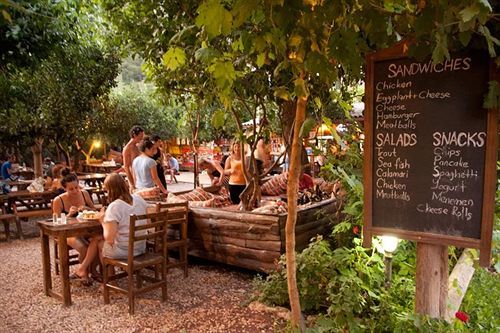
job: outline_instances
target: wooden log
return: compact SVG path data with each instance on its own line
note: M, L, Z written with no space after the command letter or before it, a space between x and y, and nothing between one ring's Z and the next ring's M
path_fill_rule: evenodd
M234 221L267 225L271 225L275 224L278 220L278 215L262 214L258 214L249 212L231 211L226 210L218 208L190 208L191 214L196 218L210 218L230 220Z
M335 199L330 199L330 200L307 206L300 210L297 215L297 226L300 226L301 224L305 224L311 221L319 220L331 215L336 212L337 208Z
M271 272L276 270L276 266L275 262L262 262L262 261L245 258L237 258L230 256L226 255L224 256L217 253L201 251L196 249L194 249L189 252L191 255L203 258L236 266L246 268L252 270L264 272ZM280 259L278 257L276 260Z
M416 299L415 310L418 314L430 316L432 318L443 318L446 310L448 283L448 253L447 246L430 244L417 242L417 259L416 282Z
M238 232L222 229L217 229L211 228L205 225L198 225L196 231L189 229L192 231L191 235L195 235L199 233L211 233L216 235L220 235L234 238L238 238L251 240L268 241L276 241L280 242L280 236L275 234L255 233L251 233L247 232L247 233Z
M222 219L208 218L210 219L202 218L196 218L191 221L193 222L190 226L190 228L196 228L200 227L204 225L210 228L218 230L222 229L227 230L242 232L263 233L267 234L272 233L278 234L277 230L277 226L265 226L248 223L241 222L227 219Z
M220 234L212 233L207 233L203 232L198 234L197 234L190 238L192 240L198 240L202 241L207 244L208 243L230 244L234 245L247 248L261 250L266 250L280 252L281 248L281 241L277 240L257 240L247 239L239 237L235 238L233 237Z
M318 235L324 235L326 231L328 226L320 225L318 227L307 231L300 234L296 235L296 250L298 251L302 250L308 246L310 242L311 238L312 238Z
M190 248L195 249L203 250L207 252L211 252L219 254L223 256L231 256L237 258L245 258L267 262L272 262L281 255L279 252L275 251L259 250L240 247L234 245L228 244L203 243L196 239L190 240Z

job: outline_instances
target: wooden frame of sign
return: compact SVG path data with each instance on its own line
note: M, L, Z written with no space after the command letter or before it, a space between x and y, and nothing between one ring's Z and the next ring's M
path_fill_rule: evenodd
M488 56L487 52L467 51L452 54L450 58L441 64L433 64L431 60L420 62L407 56L408 42L404 41L391 48L368 55L365 88L364 205L364 246L370 247L372 235L390 235L425 243L480 249L480 264L487 267L490 263L492 232L495 203L498 109L484 110L482 104L488 89L488 81L499 79L498 71Z

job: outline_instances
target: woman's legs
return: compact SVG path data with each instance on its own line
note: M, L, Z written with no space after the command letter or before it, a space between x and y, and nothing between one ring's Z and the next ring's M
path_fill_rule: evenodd
M246 187L246 185L239 185L229 184L229 190L231 202L234 204L239 204L241 200L240 197L240 195Z
M67 238L67 244L77 251L79 254L79 261L81 264L86 256L87 250L87 245L85 241L81 238L77 237L69 237L71 238Z
M89 268L97 256L98 254L98 244L99 242L102 238L102 236L98 236L91 239L84 259L80 266L75 271L78 276L86 278L88 277L89 269Z

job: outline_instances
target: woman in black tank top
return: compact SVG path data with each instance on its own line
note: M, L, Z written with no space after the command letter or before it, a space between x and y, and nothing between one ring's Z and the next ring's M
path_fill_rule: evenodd
M74 173L69 173L62 178L61 183L66 192L58 196L53 200L52 209L53 213L59 215L64 212L69 217L75 217L79 211L88 210L95 210L93 202L88 192L80 188L77 175ZM79 252L79 261L82 262L85 257L87 252L88 243L83 237L71 237L67 239L67 244Z

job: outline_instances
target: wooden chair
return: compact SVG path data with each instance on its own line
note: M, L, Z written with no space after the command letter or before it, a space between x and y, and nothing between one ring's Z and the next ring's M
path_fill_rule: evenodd
M22 230L20 225L20 221L17 218L15 214L11 214L7 212L6 203L4 196L0 196L0 220L3 224L6 237L6 241L9 242L10 240L10 223L12 222L16 223L17 231L21 239L23 238L22 235Z
M167 203L159 202L156 206L157 212L161 212L165 211L169 212L168 223L169 228L167 234L167 269L179 267L183 269L184 273L184 277L188 277L188 249L189 241L187 236L188 232L188 212L189 214L188 202L178 203ZM176 250L179 254L179 259L174 261L168 254L169 250Z
M147 214L145 215L130 215L128 259L115 259L103 257L103 292L105 305L110 303L109 293L110 289L128 295L129 303L129 313L133 316L135 308L135 299L137 295L151 290L157 288L162 288L162 301L166 301L167 297L167 271L166 267L167 245L167 233L168 211ZM150 252L134 257L134 247L138 241L153 240L163 251L152 253ZM153 277L141 274L142 269L153 266L160 269L161 275ZM128 281L127 289L122 288L110 282L126 277ZM123 272L110 276L109 269L116 267L122 268ZM145 286L142 285L143 280L151 283ZM143 220L149 220L150 223L144 224ZM133 278L136 274L136 285Z

